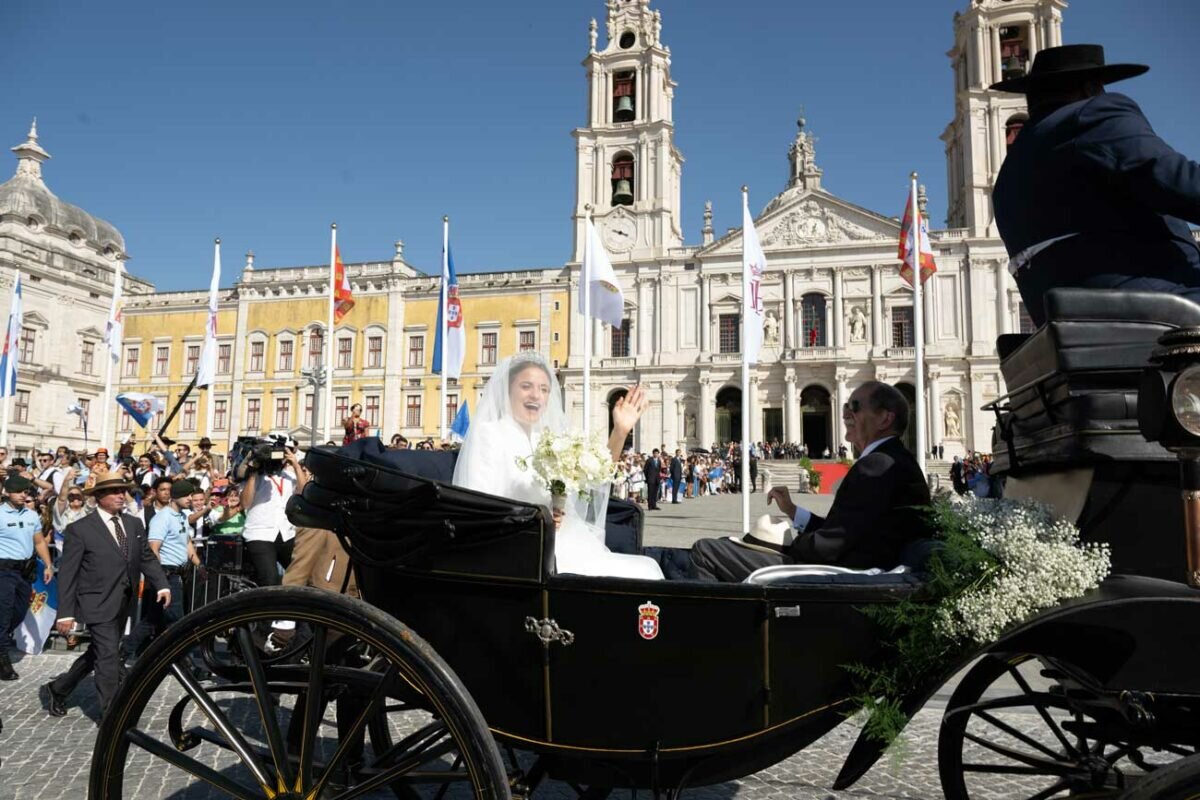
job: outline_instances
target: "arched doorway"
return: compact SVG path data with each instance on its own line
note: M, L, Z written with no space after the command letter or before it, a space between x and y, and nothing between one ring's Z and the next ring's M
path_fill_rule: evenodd
M916 429L917 425L916 412L916 395L915 388L912 384L905 382L895 384L895 388L899 390L909 405L909 416L908 427L901 439L910 452L916 454Z
M611 435L614 426L613 419L613 410L618 400L626 396L627 390L622 388L614 391L610 394L607 401L608 411L608 433ZM633 431L629 431L622 449L625 450L632 449L634 445Z
M723 445L733 441L740 441L742 430L742 394L740 388L728 386L718 391L716 398L716 431L718 443Z
M821 457L827 447L832 454L835 450L832 438L832 413L830 395L827 389L818 385L810 385L802 390L800 399L803 436L803 441L807 446L810 457Z

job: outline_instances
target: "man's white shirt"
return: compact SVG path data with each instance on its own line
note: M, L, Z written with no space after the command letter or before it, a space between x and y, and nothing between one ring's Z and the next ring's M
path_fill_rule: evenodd
M798 506L793 519L793 526L797 532L804 532L807 526L811 520L812 514L809 510ZM864 458L889 439L896 438L893 434L876 440L870 443L863 451L858 458L860 459Z
M245 526L242 533L244 541L275 541L278 534L285 542L295 538L295 527L288 519L285 510L287 501L293 494L298 480L291 470L286 468L277 475L261 474L257 475L254 500L246 510Z

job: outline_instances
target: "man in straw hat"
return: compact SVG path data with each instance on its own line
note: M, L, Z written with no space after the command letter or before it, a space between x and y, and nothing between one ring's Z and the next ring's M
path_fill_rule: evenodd
M919 465L900 439L908 426L909 408L902 394L892 385L870 380L854 390L842 410L846 436L860 456L841 484L827 517L822 518L794 504L786 487L774 487L768 492L767 501L776 503L792 524L774 525L762 519L755 530L747 536L697 540L691 552L691 578L731 582L744 581L755 569L787 563L836 565L856 569L895 568L906 543L929 536L924 512L930 501L928 486ZM794 537L788 535L790 526L796 528Z
M96 498L97 510L65 528L63 554L60 560L57 631L66 636L76 619L88 625L91 641L89 649L76 659L69 670L41 689L51 716L66 715L66 698L88 673L94 669L97 692L102 710L106 712L117 690L123 668L120 650L120 639L137 594L139 574L143 574L165 608L172 600L167 578L147 539L144 525L137 516L125 513L127 493L137 487L125 479L114 475L98 480L88 492Z
M1102 46L1081 44L1051 48L1038 52L1029 74L992 84L992 90L1026 94L1030 117L1008 150L993 192L996 221L1010 257L1009 270L1014 275L1025 305L1037 325L1044 323L1043 294L1055 287L1115 288L1173 293L1200 300L1200 250L1186 222L1200 224L1200 165L1172 149L1156 135L1137 104L1125 95L1105 92L1104 85L1146 73L1148 66L1133 64L1106 64Z

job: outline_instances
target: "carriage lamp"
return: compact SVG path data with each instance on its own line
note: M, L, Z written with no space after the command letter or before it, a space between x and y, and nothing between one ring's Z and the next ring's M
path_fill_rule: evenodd
M1161 336L1151 356L1151 366L1143 372L1138 399L1138 418L1140 431L1148 441L1156 441L1176 454L1180 462L1180 487L1184 505L1187 563L1187 583L1194 588L1200 588L1200 326L1173 330Z

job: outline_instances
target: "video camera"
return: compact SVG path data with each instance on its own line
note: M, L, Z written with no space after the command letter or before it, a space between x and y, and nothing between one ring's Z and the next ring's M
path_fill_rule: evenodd
M276 474L282 471L289 442L286 436L273 436L261 437L243 436L236 439L231 450L230 457L231 470L235 480L241 481L252 472L261 472L265 474Z

